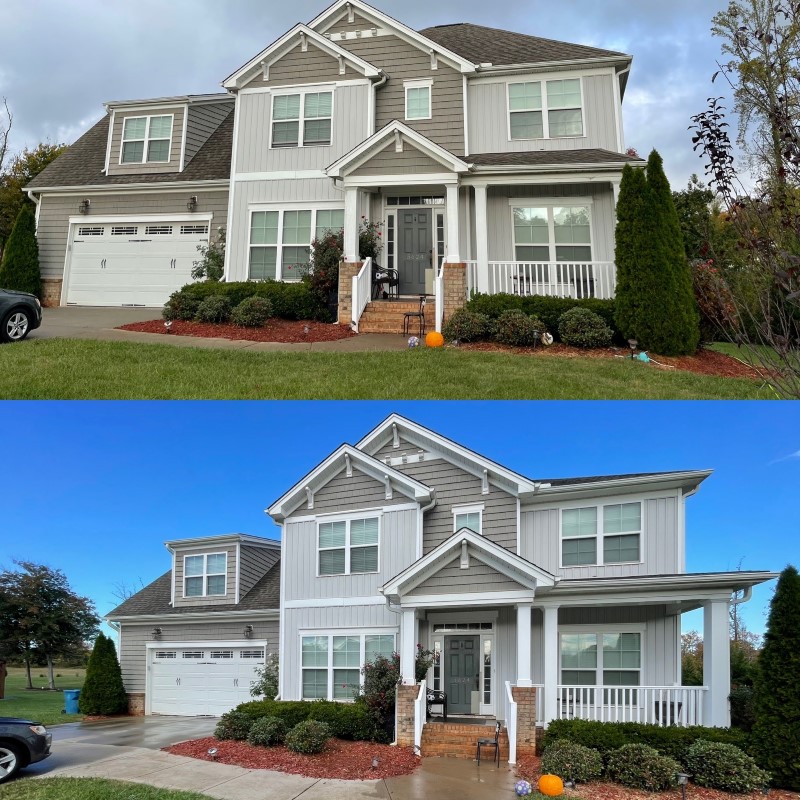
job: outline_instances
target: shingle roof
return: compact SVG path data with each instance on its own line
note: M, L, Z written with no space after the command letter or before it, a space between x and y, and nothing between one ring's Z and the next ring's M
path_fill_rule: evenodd
M572 478L542 479L535 479L544 483L549 483L554 487L603 482L627 479L644 478L671 475L675 474L675 471L666 471L662 472L636 473L613 475L591 476Z
M645 163L639 156L630 156L602 149L587 148L572 150L513 152L478 154L467 156L465 160L479 167L506 166L566 166L578 164L639 163Z
M551 61L569 61L607 57L627 59L631 57L623 53L559 41L466 23L458 23L431 27L419 31L419 33L476 64L489 63L496 65L505 65L535 63Z
M182 172L126 175L105 175L103 171L105 164L109 119L107 114L28 184L26 188L35 189L46 187L73 186L91 186L178 182L229 179L231 160L234 111L231 111Z
M124 602L107 615L111 619L128 616L152 615L177 616L189 613L224 613L232 611L275 610L279 608L280 596L280 562L277 562L253 587L237 604L216 606L185 606L175 607L170 604L172 575L170 570Z

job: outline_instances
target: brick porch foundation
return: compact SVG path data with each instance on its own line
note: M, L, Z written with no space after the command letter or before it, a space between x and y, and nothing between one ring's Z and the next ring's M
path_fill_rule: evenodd
M463 307L467 300L467 282L466 265L462 263L444 263L444 295L443 302L444 308L443 321L447 321L455 311Z
M396 699L396 741L398 746L413 747L415 726L414 711L414 703L421 689L416 685L398 685Z
M42 294L41 301L43 306L48 307L57 307L60 305L63 281L60 279L47 278L42 280Z
M352 318L352 278L356 276L363 266L363 262L341 262L339 268L338 297L338 323L344 325L350 325Z
M536 687L512 687L512 696L517 705L517 758L536 755Z
M145 697L144 693L127 693L128 703L128 713L132 716L145 716Z

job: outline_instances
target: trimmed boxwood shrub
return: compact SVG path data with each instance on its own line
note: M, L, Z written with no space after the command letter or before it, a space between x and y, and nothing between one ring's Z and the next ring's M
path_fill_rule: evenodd
M541 764L542 774L556 774L564 780L585 783L596 779L601 776L603 768L602 758L597 751L565 739L556 741L544 750Z
M248 715L234 709L222 715L214 731L214 735L217 739L224 740L243 740L247 739L249 733L256 719Z
M492 320L486 315L462 308L455 311L443 326L442 333L445 341L453 341L472 342L487 339L491 336L492 328Z
M698 740L689 748L686 758L686 766L694 782L698 785L733 793L747 793L762 789L769 784L770 777L769 773L759 768L753 759L736 746L723 743Z
M272 302L269 299L255 296L244 299L239 305L237 305L233 310L230 316L232 324L242 327L262 327L273 314Z
M677 784L676 774L681 770L680 766L675 760L661 754L653 748L643 744L628 744L609 754L607 765L607 775L611 780L626 786L647 791L661 791Z
M323 751L327 741L331 735L331 730L326 723L315 720L307 720L298 724L286 735L285 740L286 747L294 752L306 754L315 754Z
M197 309L196 315L196 319L201 322L210 323L224 323L229 319L231 312L231 305L228 298L217 294L208 297L201 301Z
M282 719L275 717L261 717L254 721L247 736L247 740L251 745L269 747L267 746L279 745L284 742L288 729L287 725Z
M588 348L602 348L609 347L612 340L613 332L600 316L586 308L576 307L564 313L559 319L558 330L560 338L565 344L575 347Z
M504 344L515 346L530 346L536 344L540 336L545 330L543 323L539 320L519 310L509 310L502 313L496 322L495 339Z
M191 321L195 319L197 311L202 299L185 293L182 289L171 295L164 307L162 311L162 317L166 320L170 320Z

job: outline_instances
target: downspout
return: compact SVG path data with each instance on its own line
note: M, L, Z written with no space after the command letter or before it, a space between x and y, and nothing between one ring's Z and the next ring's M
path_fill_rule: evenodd
M734 592L728 605L735 606L747 602L752 598L753 586L748 586L744 591L744 595L740 598L736 598Z
M383 87L388 80L388 74L384 73L383 70L379 70L379 74L382 76L379 81L372 84L372 98L371 121L369 135L373 135L376 131L377 103L377 90Z
M34 192L34 190L26 189L26 193L31 201L36 206L35 219L36 230L38 231L39 219L40 212L41 206L41 196L37 197Z

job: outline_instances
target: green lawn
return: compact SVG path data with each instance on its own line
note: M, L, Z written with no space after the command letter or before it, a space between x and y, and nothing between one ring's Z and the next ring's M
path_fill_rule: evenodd
M710 377L674 370L667 371L631 360L571 359L421 348L394 352L328 353L249 352L82 340L54 339L0 347L0 399L767 399L774 396L757 381Z
M110 800L115 797L124 800L209 800L207 796L196 793L163 789L139 784L95 778L51 778L47 779L18 779L0 788L0 796L5 800Z
M46 725L51 725L79 720L83 715L67 715L62 713L64 706L63 689L80 689L84 682L85 670L81 668L56 668L55 672L57 676L55 680L58 691L42 691L40 687L47 686L46 668L32 667L32 680L35 690L26 689L27 683L24 668L10 667L6 680L5 699L0 700L0 716L28 718Z

